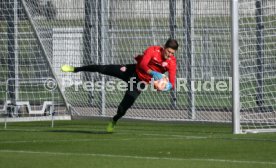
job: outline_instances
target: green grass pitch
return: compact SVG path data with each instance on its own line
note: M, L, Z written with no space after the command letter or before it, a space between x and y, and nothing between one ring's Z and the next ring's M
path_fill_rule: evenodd
M106 120L93 119L93 120L56 121L54 129L50 127L50 122L8 123L7 129L4 129L4 123L0 131L0 165L4 168L76 168L150 168L253 168L276 168L276 133L256 134L234 135L231 132L231 125L215 124L193 124L182 122L173 123L163 122L137 121L128 121L124 120L119 122L116 128L116 132L112 134L105 134Z

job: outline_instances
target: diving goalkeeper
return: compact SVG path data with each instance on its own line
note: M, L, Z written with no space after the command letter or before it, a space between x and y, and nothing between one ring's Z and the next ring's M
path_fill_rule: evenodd
M125 115L126 111L130 108L141 93L141 89L145 88L145 84L137 87L137 83L141 81L145 83L150 83L151 79L158 80L163 78L163 73L168 72L169 76L169 81L166 86L162 91L168 91L174 88L176 76L176 66L177 68L176 59L174 56L175 53L178 48L178 42L174 39L168 39L164 46L150 46L144 51L143 55L139 55L135 57L137 64L117 65L90 65L79 67L75 67L68 65L64 65L61 67L61 71L66 72L79 72L83 71L90 72L99 72L99 73L119 78L128 83L128 87L122 100L118 107L117 112L110 123L108 123L107 132L113 132L117 121ZM131 78L134 78L134 85L133 83L130 88L130 82L129 82Z

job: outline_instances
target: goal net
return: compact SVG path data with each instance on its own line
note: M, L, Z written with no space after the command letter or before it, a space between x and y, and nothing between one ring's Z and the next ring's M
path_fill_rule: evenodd
M39 43L39 39L36 35L34 30L20 2L18 1L0 1L0 12L1 10L0 23L0 102L0 122L27 121L62 120L71 118L66 107L60 91L56 88L57 86L49 63L45 58L42 47ZM44 29L45 32L50 30Z
M247 132L272 131L276 131L276 98L276 56L275 58L276 50L275 46L276 36L276 27L275 29L276 22L276 2L272 0L239 0L239 37L240 83L240 112L241 130Z
M176 38L181 46L176 55L178 61L177 76L180 80L176 92L164 92L144 91L124 117L129 118L159 120L178 120L224 122L231 122L231 78L229 78L230 70L230 18L229 1L209 0L186 1L178 0L173 1L162 0L157 3L153 0L143 1L116 0L112 1L104 0L91 1L87 0L46 0L42 1L16 0L18 10L17 33L13 33L18 42L18 62L15 55L13 65L20 70L7 69L10 64L8 60L10 52L6 43L9 39L7 28L10 17L14 18L13 7L7 8L12 2L0 1L7 17L2 19L1 28L6 41L2 43L1 54L6 53L1 62L1 68L4 68L1 88L16 85L11 82L5 85L10 78L18 78L15 82L20 83L20 86L28 86L24 93L32 95L34 99L43 103L51 101L53 97L62 109L66 111L66 103L70 106L73 117L80 117L99 116L110 117L114 115L125 91L118 90L108 91L104 86L88 90L83 87L85 82L95 83L113 81L118 84L118 79L95 73L60 73L60 65L65 64L76 66L92 64L117 64L121 65L135 63L134 56L141 54L149 45L163 45L169 37ZM31 78L45 79L51 77L60 85L55 91L54 97L51 92L36 88L35 92L33 86L25 81L32 82ZM3 103L7 102L4 90L1 99ZM10 89L10 92L19 93L24 90ZM12 77L13 71L22 74L17 77ZM29 97L22 97L22 101L29 100Z
M95 73L60 73L60 65L65 64L76 66L92 64L118 64L122 65L135 63L134 56L141 54L149 45L163 45L169 37L174 37L179 41L180 47L176 55L178 62L178 69L177 76L180 81L178 90L174 92L164 92L144 91L126 115L125 118L132 118L158 120L181 120L223 122L231 122L231 78L229 78L230 68L230 44L229 1L214 0L211 4L210 0L200 1L162 0L157 3L153 0L143 1L116 0L112 1L104 0L91 1L87 0L54 0L42 1L20 0L26 19L30 22L34 32L38 35L38 39L45 54L50 61L48 66L53 70L61 86L61 90L72 110L72 117L78 117L99 116L110 117L114 115L125 92L117 89L109 91L104 87L85 89L87 82L94 84L98 82L106 83L112 81L119 83L120 81L114 78ZM41 60L36 57L36 61Z
M32 99L40 103L41 109L52 102L58 107L61 115L70 113L73 118L102 117L112 117L116 112L125 92L116 88L110 91L104 84L111 82L120 85L120 80L96 73L63 73L59 70L61 65L66 64L77 66L92 64L117 64L122 65L135 63L134 57L142 53L149 45L163 45L169 37L176 38L181 46L175 54L178 62L176 91L170 92L157 92L148 90L143 92L124 118L129 118L153 120L172 120L218 122L228 123L232 122L231 36L231 25L230 0L159 0L138 0L134 1L124 0L42 0L38 1L26 0L0 1L1 13L0 35L4 38L0 41L1 67L1 84L0 103L5 110L4 106L10 102L19 104L26 101L33 105ZM274 1L263 1L261 7L256 7L256 0L240 0L239 4L240 70L241 129L272 128L274 124L275 100L275 58L273 58L275 5ZM55 89L46 88L56 84ZM21 96L23 92L29 96Z

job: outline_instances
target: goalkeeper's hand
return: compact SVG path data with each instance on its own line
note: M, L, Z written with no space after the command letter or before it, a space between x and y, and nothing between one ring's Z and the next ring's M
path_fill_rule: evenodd
M158 80L162 78L163 78L163 74L155 71L150 71L149 75L150 74L154 79L154 80Z
M169 82L168 82L165 88L166 89L161 90L164 91L168 91L172 89L172 84Z

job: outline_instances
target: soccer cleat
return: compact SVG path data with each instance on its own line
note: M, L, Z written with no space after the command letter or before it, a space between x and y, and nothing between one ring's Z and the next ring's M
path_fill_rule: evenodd
M116 122L112 121L113 122L109 122L107 126L106 131L109 133L113 133L114 132L114 128L116 124Z
M74 72L75 68L72 66L68 65L65 65L61 66L61 71L64 72Z

